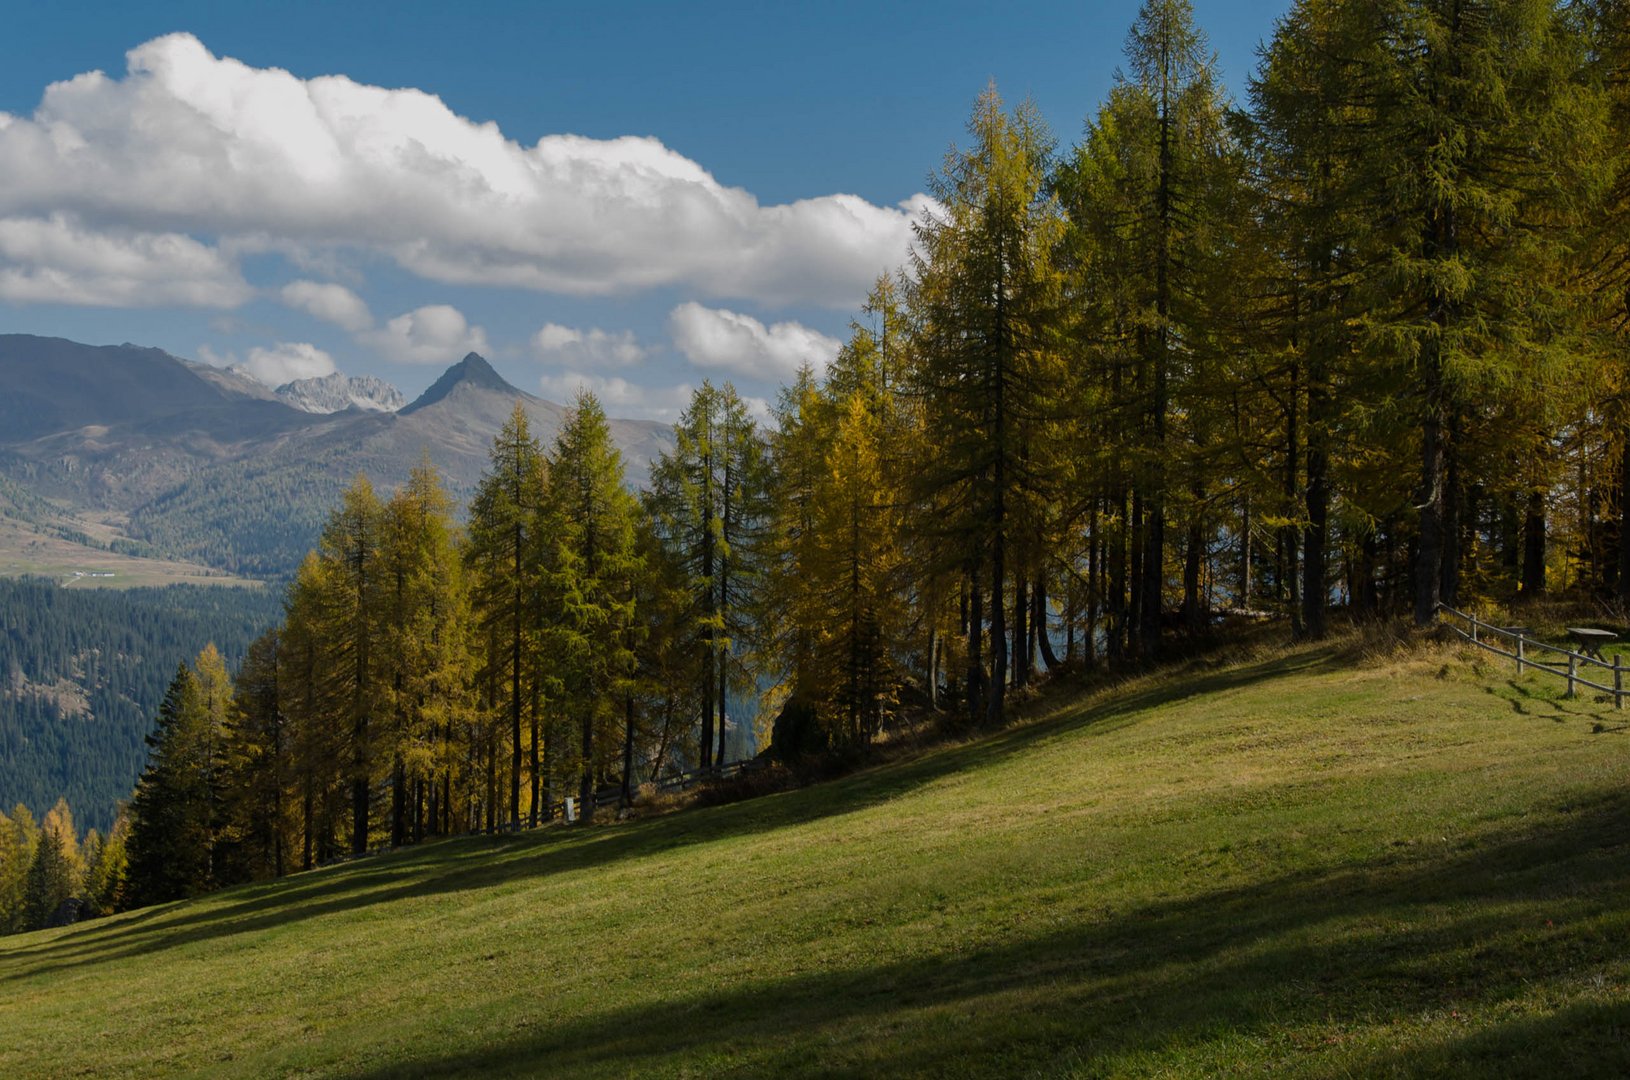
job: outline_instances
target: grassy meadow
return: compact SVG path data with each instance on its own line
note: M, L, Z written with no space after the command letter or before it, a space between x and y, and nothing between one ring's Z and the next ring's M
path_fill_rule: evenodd
M1556 680L1514 674L1461 648L1389 653L1353 642L1217 659L1094 692L1053 689L1018 726L800 791L625 823L453 841L93 923L0 941L0 1076L396 1076L426 1075L659 1076L1533 1076L1630 1074L1630 717L1594 700L1561 701Z

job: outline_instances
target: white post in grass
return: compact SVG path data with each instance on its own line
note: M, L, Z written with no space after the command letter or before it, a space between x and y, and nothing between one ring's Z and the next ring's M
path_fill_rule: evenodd
M1576 696L1576 687L1577 667L1578 655L1569 651L1568 658L1568 684L1567 697L1571 699Z
M1524 649L1525 639L1520 633L1516 635L1516 663L1517 673L1519 677L1523 674L1525 662L1524 659Z

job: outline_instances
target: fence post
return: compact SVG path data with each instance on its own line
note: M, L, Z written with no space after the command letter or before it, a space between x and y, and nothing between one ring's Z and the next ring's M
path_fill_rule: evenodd
M1615 652L1614 661L1614 709L1623 710L1623 675L1622 656Z
M1468 616L1468 622L1470 623L1471 635L1471 640L1474 644L1478 642L1478 636L1479 622L1475 616Z
M1518 677L1523 674L1525 662L1524 659L1524 649L1525 639L1520 633L1516 635L1516 665Z
M1575 681L1577 676L1577 654L1570 652L1568 655L1568 686L1567 697L1571 699L1576 696L1576 685Z

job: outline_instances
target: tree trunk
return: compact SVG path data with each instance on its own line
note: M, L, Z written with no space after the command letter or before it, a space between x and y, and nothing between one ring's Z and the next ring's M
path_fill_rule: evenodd
M634 789L633 780L635 728L635 710L632 693L625 696L625 734L623 750L622 805L625 809L632 805Z
M1441 532L1440 599L1448 605L1457 607L1459 603L1458 590L1462 558L1461 527L1464 496L1460 476L1458 445L1459 422L1451 421L1451 434L1444 447L1444 488Z
M1184 586L1183 613L1184 624L1191 638L1199 636L1203 629L1203 612L1199 593L1202 564L1203 528L1200 516L1200 490L1194 490L1195 504L1188 527L1186 541L1183 582Z
M993 534L991 591L990 596L990 644L992 669L986 704L986 723L993 725L1000 724L1004 716L1008 652L1006 623L1005 572L1005 540L1002 526L998 524Z
M530 802L529 823L534 829L538 826L540 818L541 784L540 769L540 680L535 675L531 689L530 702L530 743L529 758L530 780Z
M1435 620L1442 582L1444 474L1442 426L1435 401L1429 408L1422 425L1421 483L1419 495L1420 525L1414 572L1415 590L1413 615L1417 626L1427 626ZM1429 397L1436 398L1436 393L1429 393Z
M594 808L593 747L593 713L586 710L583 715L581 728L582 738L581 744L582 766L579 791L581 819L585 824L592 821Z
M1309 373L1306 464L1306 502L1307 522L1303 535L1303 580L1302 593L1303 633L1314 640L1323 638L1327 632L1328 585L1327 578L1329 487L1328 470L1328 388L1324 384L1321 370L1315 369Z
M1049 673L1057 671L1063 664L1054 652L1049 633L1048 594L1046 572L1042 571L1038 575L1033 593L1031 626L1044 663Z
M971 722L978 723L983 717L983 686L984 676L982 650L983 628L982 597L977 565L969 569L969 597L966 629L968 666L967 673L967 701Z
M1523 599L1532 599L1543 595L1545 588L1545 558L1546 530L1544 497L1542 492L1536 490L1530 493L1524 518L1521 593Z
M938 626L930 628L927 656L927 692L931 709L939 710L939 660L940 642Z
M1243 610L1253 610L1252 593L1253 589L1252 574L1252 516L1249 495L1242 500L1241 508L1240 545L1240 564L1236 605Z
M1013 613L1014 617L1012 670L1014 687L1025 686L1029 680L1028 662L1029 632L1029 591L1023 574L1016 574L1015 579Z
M1621 432L1621 440L1619 476L1619 536L1618 559L1617 595L1622 604L1630 604L1630 429Z

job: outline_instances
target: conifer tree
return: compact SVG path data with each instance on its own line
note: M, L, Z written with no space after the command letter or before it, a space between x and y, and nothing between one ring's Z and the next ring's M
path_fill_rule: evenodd
M1117 81L1072 163L1066 191L1075 225L1092 236L1093 257L1104 262L1093 276L1106 286L1093 333L1106 349L1105 364L1130 367L1110 380L1124 430L1134 434L1124 460L1132 486L1131 503L1120 510L1131 536L1130 623L1136 623L1139 648L1149 656L1158 651L1166 578L1167 528L1182 499L1189 496L1189 554L1196 551L1207 474L1195 451L1206 440L1192 425L1204 415L1205 393L1196 394L1217 351L1208 334L1217 294L1226 286L1217 268L1218 228L1237 177L1212 55L1187 0L1145 0L1125 44L1129 71ZM1185 607L1193 625L1196 582L1192 556L1185 570Z
M649 504L658 534L670 560L689 578L692 598L692 623L701 674L698 700L701 716L700 760L703 768L724 764L728 701L731 690L743 691L752 684L743 653L753 633L751 602L761 570L764 521L765 461L763 442L744 404L730 383L718 389L705 380L675 426L676 446L672 453L662 453L653 467Z
M338 832L342 778L342 736L331 704L335 665L340 659L330 650L326 604L333 591L329 583L330 568L312 551L303 561L288 591L285 622L279 641L278 705L288 726L294 789L300 836L300 867L307 870L339 853Z
M351 819L350 850L353 855L365 853L369 845L372 784L376 767L375 752L380 735L376 715L382 695L382 601L384 585L379 560L384 512L367 478L359 475L343 495L341 503L330 515L320 539L319 556L324 568L319 637L327 658L327 685L322 710L343 734L348 767Z
M391 759L391 840L395 846L423 838L426 811L440 767L447 766L447 741L473 710L469 640L469 605L450 503L435 469L426 461L412 471L409 481L386 505L381 562L384 578L385 640L392 722L389 740ZM536 763L534 759L534 810L537 802Z
M27 878L39 843L40 831L32 814L26 806L18 803L9 816L0 812L0 934L14 933L25 929L25 899Z
M114 913L123 909L126 903L125 889L128 872L128 838L130 829L128 816L121 811L106 835L96 837L94 848L89 839L86 844L86 868L83 891L85 917L96 917Z
M874 739L894 708L900 679L894 657L907 622L903 610L904 556L901 544L902 500L887 473L882 424L858 391L832 404L837 415L825 472L815 497L814 550L807 571L810 581L807 606L791 614L814 630L817 677L836 742L853 745Z
M918 501L932 510L920 524L937 542L942 569L962 568L969 578L969 705L974 714L995 723L1003 717L1008 667L1007 592L1018 540L1034 527L1050 476L1039 457L1049 443L1037 430L1045 421L1058 363L1049 328L1061 294L1051 255L1061 236L1061 217L1047 187L1052 142L1035 108L1028 103L1007 114L993 86L978 99L969 126L972 145L950 153L931 186L940 207L918 224L916 318L919 329L913 381L925 407L924 424L937 443L919 471ZM979 641L988 620L992 668L987 677L980 662Z
M33 860L29 868L25 885L23 919L26 929L36 929L54 925L64 905L76 892L73 867L64 848L61 834L56 829L43 829Z
M1418 624L1433 621L1439 600L1455 603L1462 563L1464 493L1478 444L1501 435L1499 403L1524 381L1560 386L1562 372L1580 356L1567 342L1573 306L1565 247L1582 208L1589 171L1575 168L1577 150L1591 143L1601 116L1598 103L1575 77L1582 60L1580 47L1556 6L1544 0L1395 0L1361 7L1362 91L1370 103L1362 168L1372 197L1365 242L1369 270L1363 283L1368 349L1375 363L1392 363L1418 436L1418 533L1414 571L1414 615Z
M585 821L592 819L596 776L603 773L618 745L617 735L633 694L634 585L641 571L636 543L638 504L625 487L621 457L612 443L604 413L595 397L586 391L578 396L550 454L546 503L548 545L545 566L546 611L545 647L560 673L564 709L572 716L579 734L580 797Z
M509 802L509 823L519 825L522 758L522 715L528 699L526 652L534 643L528 640L529 629L538 621L536 571L541 543L540 510L546 478L544 456L532 435L524 408L518 405L494 441L489 466L471 502L469 560L473 606L482 632L478 639L490 643L483 661L486 686L505 688L504 712L508 715L511 758ZM534 792L539 782L534 768Z
M211 794L207 785L208 719L195 673L183 663L173 678L148 739L151 757L132 798L128 888L134 905L141 906L200 894L210 887L211 833Z
M230 740L233 751L227 764L230 778L229 813L236 879L251 880L283 876L290 868L289 838L294 832L291 793L295 789L293 739L283 707L282 672L283 634L275 627L250 644L234 683Z

